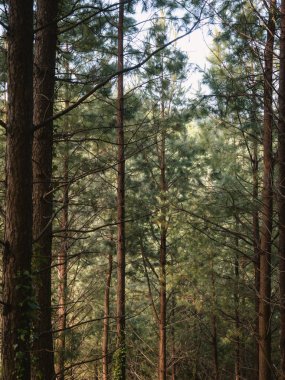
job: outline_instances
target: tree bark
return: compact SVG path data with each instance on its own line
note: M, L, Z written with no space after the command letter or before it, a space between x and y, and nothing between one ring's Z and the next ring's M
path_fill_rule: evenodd
M280 379L285 380L285 0L282 0L280 12L281 18L280 54L279 92L279 109L278 132L278 148L279 170L279 195L278 202L279 224L279 254L280 262L279 266L280 272L280 302L281 334L280 338L281 360L281 374Z
M118 160L117 191L117 221L118 225L117 240L117 351L116 372L119 380L125 380L126 376L126 360L125 323L125 158L124 125L124 91L123 74L118 74L117 117L117 133L118 155ZM122 71L124 67L124 56L123 52L124 46L124 1L120 0L119 10L118 31L118 72Z
M33 0L22 1L10 0L9 7L8 64L8 107L7 130L6 181L6 191L5 247L3 257L3 300L5 304L3 311L2 370L2 376L4 380L18 379L25 380L30 379L30 328L33 310L31 275L32 240L32 157L33 117Z
M235 310L235 325L236 331L235 354L235 380L241 380L241 343L240 334L241 330L240 315L240 306L239 283L239 277L240 269L238 253L236 253L235 264L234 263L235 273L235 290L234 294ZM238 238L236 238L236 244L238 250ZM238 222L237 225L236 231L238 231Z
M257 206L258 200L258 187L259 183L258 178L258 154L257 141L255 139L253 149L252 169L253 181L253 198L254 208L252 217L253 227L253 238L254 260L255 289L255 340L254 363L254 379L258 380L259 366L259 345L258 341L259 333L259 303L260 281L260 244L259 221L259 214Z
M108 262L108 271L106 277L106 281L104 299L104 318L103 327L102 350L102 379L104 380L108 380L108 350L109 328L109 316L110 290L112 273L113 263L113 258L112 253L109 253Z
M275 17L274 19L276 0L271 0L270 3L269 17L267 27L267 39L264 54L265 63L264 74L264 113L263 136L263 148L264 152L263 163L264 164L263 175L262 208L261 242L260 257L260 289L259 312L259 380L270 380L272 371L271 362L271 334L270 319L271 309L270 305L271 297L271 248L272 226L273 200L272 180L273 174L272 141L273 116L272 103L272 88L273 66L273 54L275 27Z
M166 364L166 323L167 325L166 316L167 305L166 298L166 268L167 246L167 232L166 211L165 207L167 186L166 177L166 169L165 146L165 131L161 131L161 141L159 145L160 184L160 188L162 203L161 214L160 237L160 256L159 289L159 300L160 304L159 323L159 380L166 380L167 369ZM164 112L164 104L162 100L162 120L165 117Z
M68 141L65 141L65 151L63 165L63 179L64 183L63 190L63 207L61 219L61 228L63 232L60 249L58 256L58 329L59 331L57 339L57 379L60 380L64 380L65 376L64 368L65 366L65 357L66 341L65 337L66 333L66 324L67 310L66 306L67 296L67 261L69 246L69 238L68 234L69 222L69 145ZM68 100L66 100L66 106L68 106Z
M212 338L213 356L214 372L213 376L215 380L219 380L219 364L218 343L217 322L217 317L215 308L217 303L216 290L216 281L214 269L214 258L212 254L211 261L211 276L212 296L212 300L213 304L211 313L212 333Z
M54 379L55 375L54 368L54 357L51 314L51 273L52 251L52 216L53 208L52 185L52 164L53 142L53 123L49 122L44 127L37 130L34 135L33 150L33 233L34 241L32 266L35 275L34 280L35 297L39 307L39 311L34 323L35 340L33 346L33 356L32 379ZM35 36L34 69L34 114L33 119L34 125L39 125L46 119L52 117L53 113L56 57L57 29L56 21L58 0L37 0L36 21L37 32Z

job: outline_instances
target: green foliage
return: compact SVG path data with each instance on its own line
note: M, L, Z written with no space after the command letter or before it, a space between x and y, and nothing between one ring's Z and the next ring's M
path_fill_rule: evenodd
M117 349L113 357L113 368L112 379L115 380L122 380L123 378L123 374L122 376L123 371L123 367L126 360L126 354L127 352L125 347L121 347Z

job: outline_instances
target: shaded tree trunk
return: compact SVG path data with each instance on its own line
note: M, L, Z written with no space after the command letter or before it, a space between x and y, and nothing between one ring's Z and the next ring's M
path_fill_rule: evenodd
M235 291L234 295L235 309L235 324L236 332L235 353L235 380L240 380L241 378L241 344L240 333L241 329L240 318L240 306L239 285L239 277L240 269L238 253L236 253L235 263L234 267L235 273ZM236 244L238 250L238 238L236 238Z
M117 133L118 155L118 160L117 191L117 221L118 225L117 240L117 359L115 364L117 377L115 379L125 380L126 376L126 355L125 348L126 344L125 339L125 158L124 125L124 91L123 74L118 74L117 117ZM118 72L124 69L124 56L123 52L124 46L124 1L120 0L119 10L118 31Z
M211 275L212 297L212 301L214 306L212 306L211 316L212 330L212 341L213 353L214 375L214 379L217 380L219 379L219 365L218 344L217 323L217 321L216 310L214 310L216 303L217 305L216 288L216 282L214 270L214 261L212 256L211 261Z
M33 233L34 241L32 265L35 274L34 281L35 296L39 307L38 315L34 322L35 339L33 346L33 356L32 379L51 379L55 378L54 367L54 357L51 316L51 273L52 251L52 214L53 210L52 181L53 122L49 122L44 127L37 130L34 135L33 150ZM57 31L56 19L57 13L57 0L37 0L36 23L37 32L35 38L34 69L34 115L33 119L34 125L38 125L53 114L55 75Z
M166 246L166 228L162 226L161 230L160 243L160 262L159 285L159 298L160 302L159 325L159 380L166 380L166 306Z
M272 105L272 87L273 65L273 53L275 26L275 12L276 0L271 0L270 3L269 17L267 27L267 39L264 54L265 63L264 74L264 114L263 137L263 147L264 153L263 162L264 166L263 177L262 206L261 244L260 251L260 284L259 317L259 380L267 380L271 379L271 336L270 317L271 309L270 305L271 297L271 248L272 226L273 200L272 180L273 174L272 143L273 114Z
M253 237L254 259L254 264L255 286L255 340L254 363L254 379L258 380L259 366L259 344L258 340L259 334L259 302L260 280L260 244L259 221L259 215L257 206L258 200L258 188L259 184L258 177L258 144L256 139L254 142L252 164L253 186L253 198L254 208L252 217L253 229Z
M57 380L64 380L65 376L64 368L65 366L65 357L66 341L65 337L66 333L66 322L67 310L66 306L67 296L67 259L69 246L69 238L68 234L69 222L69 145L68 141L65 141L65 150L63 166L63 179L64 183L63 192L63 207L61 221L61 228L63 232L60 249L58 256L58 329L59 331L57 339L57 349L58 353L57 358ZM66 101L66 106L67 108L70 102Z
M279 85L279 109L278 132L278 148L279 170L279 195L278 202L279 224L279 254L280 262L279 266L280 270L280 306L281 328L280 344L281 352L281 374L280 379L285 380L285 0L282 0L280 12L281 14L281 25L280 48L280 62Z
M24 1L10 0L9 5L8 66L8 106L7 129L6 180L6 194L5 247L3 257L3 300L5 304L3 311L2 369L2 376L4 380L18 379L25 380L30 379L31 372L30 365L30 331L31 319L33 314L32 301L31 266L32 250L32 149L33 127L33 0Z
M108 380L108 350L109 328L109 316L110 290L112 273L113 265L113 258L112 253L109 253L108 262L108 271L106 277L106 281L104 299L104 318L103 327L102 350L102 380Z
M165 141L166 137L164 129L161 133L161 140L158 145L159 153L160 179L160 187L162 206L161 210L160 233L160 257L159 280L159 301L160 305L159 318L159 380L166 380L167 369L166 364L166 323L167 325L166 316L167 305L166 298L166 268L167 246L167 232L166 209L166 204L165 206L167 186L166 177L166 168L165 145ZM165 119L164 103L162 100L162 119Z

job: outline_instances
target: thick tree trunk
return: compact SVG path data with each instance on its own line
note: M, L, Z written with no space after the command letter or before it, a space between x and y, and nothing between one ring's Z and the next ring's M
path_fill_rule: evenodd
M5 306L3 310L2 377L6 380L18 379L25 380L30 379L30 327L33 310L32 302L31 268L32 246L32 149L33 125L33 0L27 0L23 1L9 0L9 7L8 70L8 101L6 183L7 184L6 203L5 237L5 248L3 256L3 299Z
M280 13L281 15L281 25L280 48L280 62L279 85L279 110L278 133L278 148L279 170L279 196L278 201L279 223L279 246L280 268L280 306L281 328L280 346L281 352L281 374L280 379L285 380L285 0L282 0Z
M65 143L65 152L63 166L63 179L64 183L63 190L63 207L61 221L61 228L63 232L60 249L58 256L58 329L59 331L57 339L57 380L64 380L65 376L64 370L65 364L65 354L66 344L65 339L66 331L66 321L67 311L66 307L67 293L67 261L69 245L68 229L69 227L69 144L67 140ZM66 108L70 104L66 101Z
M116 372L118 375L118 379L125 380L126 376L126 369L125 316L125 158L124 125L124 104L123 81L123 74L118 74L118 81L117 114L117 133L118 155L117 196L117 221L118 225L117 246L117 351ZM118 71L123 70L124 64L124 56L123 51L124 41L124 1L120 0L118 27Z
M113 258L112 253L109 253L108 262L109 262L108 267L108 271L106 277L106 281L104 299L104 318L103 327L102 348L102 380L108 380L108 350L109 328L109 316L110 290L112 273L113 263Z
M33 152L33 231L34 241L32 266L35 274L34 281L35 296L39 307L38 315L34 322L35 337L33 351L32 379L44 379L49 380L55 378L54 367L54 357L51 315L51 286L52 236L52 161L53 139L53 126L52 121L34 133ZM57 13L57 0L37 0L36 25L38 30L35 37L34 70L34 115L33 119L34 125L40 124L47 118L51 117L53 113L56 51L57 31L56 19Z
M273 199L272 181L273 173L272 144L273 110L272 112L272 87L273 65L273 53L275 26L275 19L274 17L276 2L275 0L270 0L270 12L267 27L267 39L264 54L265 63L264 74L264 114L263 137L263 145L264 155L263 162L264 166L263 179L262 206L261 244L260 255L260 289L259 312L259 380L267 380L271 379L272 368L271 365L271 333L270 320L271 308L270 304L271 298L271 247L272 225Z

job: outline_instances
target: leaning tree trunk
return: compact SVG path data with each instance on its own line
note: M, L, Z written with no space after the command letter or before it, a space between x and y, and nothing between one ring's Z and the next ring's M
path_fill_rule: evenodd
M117 133L118 155L117 194L117 221L118 225L117 246L117 348L114 380L125 380L126 376L126 363L125 320L125 160L124 125L124 104L123 81L123 73L118 74L117 119ZM124 0L120 0L118 27L118 72L122 71L124 67L124 61L123 42L124 33L123 29L124 25Z
M37 130L34 135L33 150L33 231L34 241L32 265L35 274L34 281L35 296L39 307L38 315L34 322L35 337L33 351L32 379L44 379L49 380L55 378L54 367L54 357L51 316L51 281L52 241L52 215L53 209L52 200L52 162L53 140L53 125L51 121L43 127ZM34 125L39 125L53 114L57 31L56 17L58 0L37 0L35 45L34 62Z
M276 0L271 0L270 5L269 18L267 26L267 39L264 54L265 63L264 74L264 113L263 136L263 148L264 152L263 163L264 164L263 175L262 208L261 242L260 253L260 284L259 317L259 380L267 380L271 379L271 336L270 317L271 309L270 305L271 299L271 248L272 226L273 200L272 178L273 174L272 143L273 114L272 105L272 88L273 66L273 52L274 44L275 22L274 16L276 3Z
M281 25L280 48L280 62L279 85L279 109L278 132L278 148L279 170L279 197L278 201L279 223L279 246L280 268L280 306L281 328L280 346L281 352L281 374L280 379L285 380L285 0L282 0L280 13L281 15Z
M8 100L6 182L7 189L6 196L5 247L3 257L3 300L5 304L3 311L2 378L6 380L18 379L25 380L30 379L30 326L33 312L31 276L32 238L32 162L33 112L33 0L22 1L10 0L9 5L8 63Z

